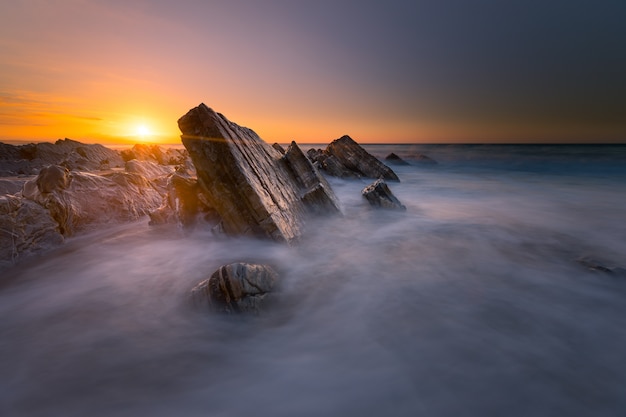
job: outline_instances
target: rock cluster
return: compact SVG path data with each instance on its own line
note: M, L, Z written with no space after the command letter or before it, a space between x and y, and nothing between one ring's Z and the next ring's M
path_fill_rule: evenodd
M323 170L330 175L342 178L358 178L363 177L376 179L381 178L393 181L399 181L398 177L394 171L364 149L349 136L345 135L340 138L333 141L324 150L316 149L310 149L307 153L310 159L315 163Z
M160 146L152 144L136 144L130 149L123 150L120 152L122 159L126 162L133 160L145 161L149 161L159 165L179 165L184 164L188 156L187 152L183 149L170 148L163 150Z
M66 237L100 225L135 220L149 214L151 225L179 222L184 228L194 227L201 218L214 228L231 235L259 237L290 243L302 237L308 217L324 215L341 215L341 205L330 185L317 168L329 174L345 178L374 178L378 180L362 192L372 205L384 208L405 209L388 188L383 180L400 181L394 172L347 136L335 140L323 150L310 150L307 157L294 140L286 149L278 144L269 145L250 129L238 125L201 103L178 120L184 150L165 150L155 145L140 144L119 153L99 145L86 145L67 139L54 143L13 146L0 144L0 176L12 176L0 182L0 266L13 263L23 255L58 245ZM278 280L276 272L269 266L242 262L223 266L192 290L193 299L218 311L230 312L257 311ZM15 178L30 174L30 178Z
M0 267L4 268L28 255L61 244L65 237L106 224L124 222L136 220L159 208L167 197L168 180L175 170L174 166L160 165L153 161L133 159L125 163L118 152L99 145L89 145L66 139L53 144L45 143L14 146L0 143L0 174L11 175L0 179L0 196L2 200L0 214ZM180 215L187 221L186 211ZM25 176L24 173L35 173L35 176ZM43 164L50 161L59 163Z
M222 228L227 234L266 237L279 241L293 242L302 235L307 206L317 211L316 203L332 205L337 201L332 190L323 183L314 184L322 177L313 175L316 170L312 165L306 166L298 162L297 145L292 143L290 157L285 156L264 141L252 130L233 123L221 114L215 112L204 104L200 104L177 121L182 134L182 141L192 160L196 170L200 189L209 204L220 215Z
M88 171L102 170L123 167L124 161L118 152L98 144L85 144L69 139L61 139L53 143L41 143L16 146L0 143L0 176L36 175L43 166L54 165L63 166L71 170Z

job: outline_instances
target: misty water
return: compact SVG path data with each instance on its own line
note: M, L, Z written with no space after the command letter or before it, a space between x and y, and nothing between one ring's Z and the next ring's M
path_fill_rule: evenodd
M220 237L199 229L187 234L174 227L149 227L146 220L70 239L64 246L3 272L0 284L0 416L613 416L626 415L626 275L588 269L577 260L588 256L607 266L626 267L626 146L367 146L374 155L424 153L441 162L437 165L393 166L402 183L389 183L393 193L408 207L406 212L373 211L359 193L370 181L329 179L343 205L344 218L309 221L305 238L293 247L258 240ZM259 316L228 316L196 311L189 306L189 290L223 264L238 261L269 263L280 273L282 285L267 309Z

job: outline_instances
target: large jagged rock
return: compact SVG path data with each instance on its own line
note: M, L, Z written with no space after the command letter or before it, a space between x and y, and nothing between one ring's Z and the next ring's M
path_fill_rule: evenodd
M25 183L22 192L23 197L37 203L49 211L52 218L57 222L59 231L66 236L70 236L78 232L98 225L131 221L136 220L161 206L162 197L146 178L136 173L115 172L102 176L84 172L68 172L65 168L57 166L43 168L37 177Z
M182 141L189 153L197 171L198 181L202 191L210 204L220 214L223 229L227 234L266 237L279 241L291 242L299 238L303 232L305 208L300 198L300 189L291 177L286 164L281 162L282 155L258 136L254 131L231 122L222 115L201 104L179 119L178 124L182 134Z
M292 141L288 148L284 153L283 158L287 164L291 173L301 189L301 198L307 208L315 214L340 214L341 210L339 201L331 187L326 180L304 154L295 141Z
M6 176L21 175L35 175L42 167L50 165L61 165L71 170L92 171L114 168L124 166L124 162L116 151L97 144L85 144L69 139L61 139L53 143L46 143L28 144L16 146L5 144L0 144L0 175Z
M399 200L395 197L383 179L379 179L362 190L362 194L372 206L386 209L397 210L406 210L405 206L401 204Z
M364 149L360 145L346 134L330 143L324 151L325 154L334 156L346 167L364 177L377 179L382 178L386 180L399 181L398 177L394 171Z
M0 270L11 266L19 260L29 255L60 245L64 240L59 230L57 222L52 218L48 210L36 203L27 199L12 195L0 196Z
M270 266L244 263L236 263L223 266L213 273L210 278L197 284L191 291L192 301L197 307L208 307L213 310L228 313L251 312L258 313L268 294L272 292L278 281L278 275Z

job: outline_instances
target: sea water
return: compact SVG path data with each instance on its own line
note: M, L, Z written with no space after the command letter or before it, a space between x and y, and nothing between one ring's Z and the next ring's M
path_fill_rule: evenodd
M380 157L394 151L412 164L393 167L402 181L389 187L407 208L406 212L372 210L359 193L371 180L329 179L343 206L344 217L308 221L306 236L294 247L258 240L215 236L203 229L184 234L175 227L149 227L146 220L71 239L62 247L2 272L0 284L0 416L615 416L626 415L626 275L590 269L578 260L589 257L606 266L626 267L626 146L554 146L368 145L367 150ZM237 261L269 263L281 274L281 285L270 306L261 315L249 317L217 315L189 308L189 290L221 265ZM421 165L409 158L419 151L440 162L436 165Z

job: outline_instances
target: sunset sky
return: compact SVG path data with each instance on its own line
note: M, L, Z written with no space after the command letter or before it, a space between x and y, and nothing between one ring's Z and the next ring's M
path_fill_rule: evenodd
M387 1L142 0L4 0L0 2L0 141L51 141L66 137L87 142L154 141L179 143L178 118L202 101L235 122L253 129L269 143L290 141L326 143L347 133L359 142L626 142L626 0L435 0Z

